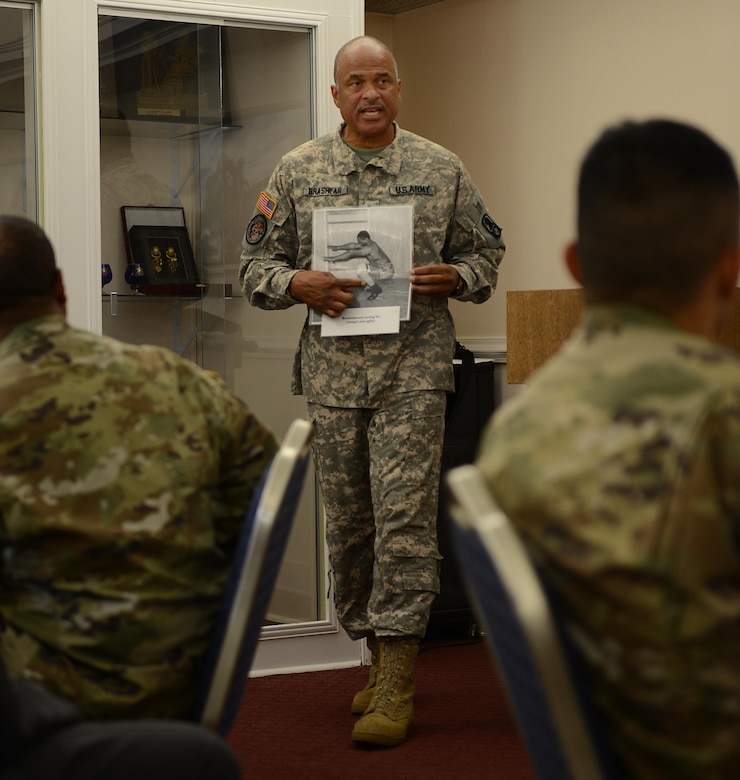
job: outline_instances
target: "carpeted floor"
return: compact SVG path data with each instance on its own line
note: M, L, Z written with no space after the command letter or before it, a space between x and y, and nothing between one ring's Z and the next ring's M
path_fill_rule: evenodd
M381 780L428 780L466 778L499 778L503 780L535 780L484 641L478 639L435 639L422 643L416 669L416 721L410 736L403 745L388 749L368 749L355 746L349 737L356 717L349 712L352 695L366 684L368 668L360 668L255 678L248 681L242 707L228 740L242 762L244 779L291 778L324 780L366 778Z

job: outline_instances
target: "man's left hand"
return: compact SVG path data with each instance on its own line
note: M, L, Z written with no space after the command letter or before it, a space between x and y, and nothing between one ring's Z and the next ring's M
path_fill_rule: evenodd
M413 293L424 295L444 297L451 295L456 289L460 277L455 267L446 263L416 267L411 270L410 277Z

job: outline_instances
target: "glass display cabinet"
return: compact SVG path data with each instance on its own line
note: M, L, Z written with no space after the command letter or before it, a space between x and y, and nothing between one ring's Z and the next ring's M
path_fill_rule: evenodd
M281 154L312 136L312 33L307 27L208 23L99 14L99 46L102 323L104 333L131 343L155 343L173 350L205 368L217 371L281 437L294 417L305 416L304 400L290 396L290 369L304 311L281 313L254 311L241 296L238 279L241 240L255 204ZM323 556L314 479L309 479L268 615L274 625L312 623L326 618Z

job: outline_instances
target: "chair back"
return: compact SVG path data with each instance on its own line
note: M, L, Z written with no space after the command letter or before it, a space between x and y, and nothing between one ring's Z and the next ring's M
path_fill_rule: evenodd
M450 470L446 475L453 540L463 572L479 615L486 628L486 635L538 780L605 780L608 774L592 738L591 728L585 717L577 688L571 675L556 621L534 564L511 523L496 504L477 466L467 465Z
M215 625L213 639L206 655L205 668L195 719L224 736L228 733L238 712L263 625L285 551L305 479L313 430L311 423L298 419L293 421L279 449L263 477L248 510L231 571L225 589L221 610Z

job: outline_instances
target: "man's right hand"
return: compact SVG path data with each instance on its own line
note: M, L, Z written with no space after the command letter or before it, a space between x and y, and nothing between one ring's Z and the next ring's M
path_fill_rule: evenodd
M362 280L339 278L328 272L301 270L292 277L288 291L292 297L305 303L311 308L330 317L338 317L354 300L353 288L366 286Z

